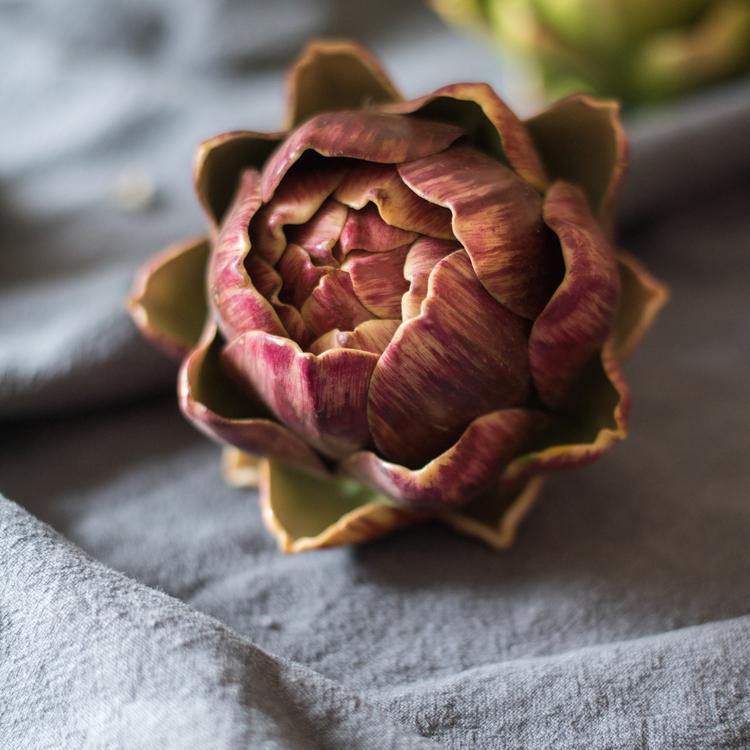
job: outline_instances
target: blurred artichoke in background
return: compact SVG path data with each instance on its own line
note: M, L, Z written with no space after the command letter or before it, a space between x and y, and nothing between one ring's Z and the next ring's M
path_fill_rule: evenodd
M750 69L750 0L431 0L434 7L449 22L482 29L500 44L520 53L538 66L544 88L551 98L582 91L607 96L617 96L627 107L671 98L720 80L735 76Z
M616 105L583 97L569 98L523 124L486 84L455 84L406 102L371 55L352 43L313 43L290 71L288 129L281 133L231 132L202 143L197 156L194 181L210 225L209 236L168 249L140 271L131 300L132 315L144 334L183 359L178 388L182 411L204 432L230 446L225 457L229 480L244 485L260 477L264 518L286 551L366 540L404 524L435 517L498 546L505 546L539 486L537 475L592 460L625 435L628 394L618 363L636 343L665 297L664 290L633 259L613 251L607 230L626 151Z

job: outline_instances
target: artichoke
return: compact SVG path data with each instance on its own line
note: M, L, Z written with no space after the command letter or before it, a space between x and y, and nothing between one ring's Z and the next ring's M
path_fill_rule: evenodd
M538 491L541 474L593 460L625 435L629 395L618 364L639 338L664 300L666 291L630 256L615 253L608 237L612 203L625 163L626 147L616 105L582 96L563 101L523 124L486 84L454 84L405 102L372 55L347 42L312 42L290 72L288 129L281 133L230 132L203 142L197 153L194 182L209 223L209 235L169 248L139 271L130 301L131 313L144 334L182 360L177 391L182 412L204 433L225 444L226 474L235 485L259 481L264 518L286 551L362 541L409 523L433 517L499 547L510 544L516 525Z
M553 97L580 91L619 98L627 106L669 99L700 87L750 70L750 0L557 0L432 0L433 7L448 21L481 29L502 44L521 53L537 65L545 90Z

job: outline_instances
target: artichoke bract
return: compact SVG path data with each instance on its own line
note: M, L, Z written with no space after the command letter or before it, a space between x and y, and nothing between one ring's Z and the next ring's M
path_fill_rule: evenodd
M372 55L346 41L312 43L289 73L289 127L282 133L231 132L205 141L198 150L194 181L209 224L209 236L171 247L140 270L129 304L140 330L182 361L178 389L182 412L203 432L225 444L226 478L239 485L260 481L263 516L286 551L367 540L404 524L435 518L500 547L507 545L546 472L591 461L625 435L629 395L618 364L637 341L665 299L665 290L634 259L614 251L609 238L613 198L624 168L626 146L615 103L580 97L563 101L523 124L486 84L455 84L405 102Z
M505 47L515 50L534 63L540 72L543 86L552 97L580 91L618 97L627 106L662 101L750 70L750 2L746 0L540 0L431 0L433 7L449 22L482 30Z

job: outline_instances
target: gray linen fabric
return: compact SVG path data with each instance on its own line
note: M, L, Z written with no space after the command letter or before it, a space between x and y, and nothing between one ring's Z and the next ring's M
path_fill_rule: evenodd
M455 79L487 79L504 89L503 77L488 52L441 28L418 3L279 2L255 3L111 2L35 2L0 2L2 134L0 146L0 482L0 564L0 748L10 748L589 748L750 748L750 415L747 319L750 286L750 96L742 83L633 122L634 166L625 196L623 240L673 286L673 301L628 369L635 396L631 439L595 466L554 478L512 551L500 554L429 524L362 547L283 556L261 526L255 493L226 487L220 479L218 450L184 423L174 403L174 367L139 341L122 308L134 268L158 247L202 228L188 178L194 143L225 128L273 128L280 120L282 68L308 36L354 34L380 52L409 95Z

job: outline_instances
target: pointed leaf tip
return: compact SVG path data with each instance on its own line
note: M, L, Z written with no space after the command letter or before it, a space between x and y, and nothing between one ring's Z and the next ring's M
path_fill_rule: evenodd
M137 273L128 303L128 309L136 325L143 335L170 355L180 360L197 342L207 316L207 304L205 290L206 269L209 253L209 243L203 236L170 246L146 263Z
M260 491L263 520L276 539L282 551L290 553L366 542L426 518L427 514L397 506L385 496L351 479L345 478L325 478L311 475L276 462L264 462L261 471Z
M619 252L617 256L621 288L621 297L611 338L611 345L614 355L621 361L628 357L637 346L654 321L659 312L669 301L669 288L651 275L637 259L625 252Z
M194 158L193 175L195 191L213 230L217 229L225 213L229 208L243 172L249 168L260 170L270 154L284 137L284 133L262 133L251 131L234 131L220 134L204 141L200 144Z
M557 102L525 123L552 179L563 180L578 185L584 190L590 207L606 228L610 229L615 200L627 165L628 153L628 142L620 117L620 108L617 101L597 99L588 95L575 95Z
M439 520L459 532L479 539L498 551L510 549L515 541L520 526L535 505L543 487L544 477L535 477L514 492L504 491L501 486L496 493L491 494L460 508L440 514Z
M291 128L316 114L400 101L401 95L374 55L356 43L344 40L318 40L310 43L290 69L287 80L288 109L286 119L287 127Z

